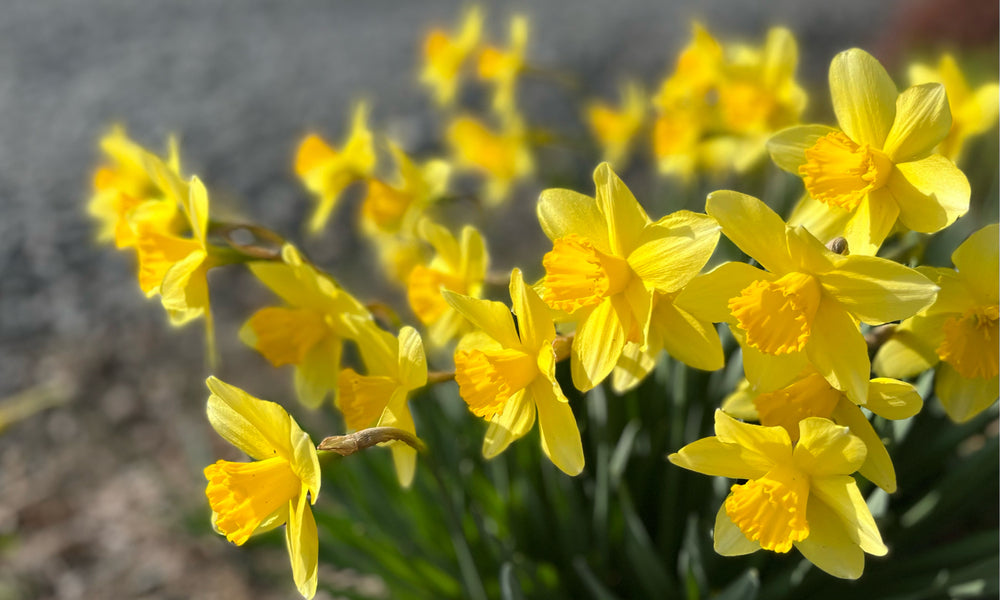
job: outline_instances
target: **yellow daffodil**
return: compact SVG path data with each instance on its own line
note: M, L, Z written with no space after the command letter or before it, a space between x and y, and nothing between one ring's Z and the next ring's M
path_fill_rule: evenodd
M908 71L911 85L937 82L944 85L952 118L951 128L938 147L938 152L957 163L962 159L965 143L969 138L985 132L997 124L1000 101L1000 90L996 82L984 84L975 89L971 88L953 56L945 53L940 59L936 68L922 64L913 64Z
M553 249L542 258L546 273L540 284L542 298L553 309L564 312L576 325L571 367L574 385L583 392L593 388L609 374L618 362L628 341L636 344L639 352L647 352L654 293L671 294L677 292L700 271L714 250L719 236L718 224L705 215L680 210L653 223L632 194L607 163L601 163L594 172L596 196L591 198L570 190L550 189L542 192L537 208L541 228L553 243Z
M395 159L399 174L398 181L394 186L374 178L369 180L367 193L361 205L361 221L363 229L369 234L407 232L412 231L424 210L446 192L451 170L451 166L444 160L432 160L422 165L417 164L396 144L390 143L390 150Z
M655 366L659 353L664 350L672 357L694 368L709 371L716 370L724 366L724 356L721 341L711 319L704 314L703 308L697 305L686 305L678 301L679 292L668 293L654 292L645 352L639 343L627 341L612 375L612 387L617 393L622 394L642 382Z
M259 351L274 367L289 364L295 365L295 388L300 402L311 408L318 408L330 391L336 391L343 339L356 339L359 326L372 319L366 308L328 277L304 260L293 246L286 244L282 249L282 262L253 262L248 265L254 275L283 300L285 305L267 307L258 311L244 324L239 333L240 340Z
M879 349L874 362L875 372L892 377L911 377L937 365L935 391L950 418L958 423L969 420L996 402L1000 391L1000 359L998 355L1000 291L998 287L998 238L1000 227L993 223L973 234L954 251L952 260L957 270L928 267L917 267L942 288L935 303L920 314L902 322L887 342Z
M453 102L458 85L460 72L464 62L473 51L479 42L482 27L483 17L480 9L474 5L466 11L458 34L452 37L440 29L434 29L426 37L424 43L424 66L419 80L432 89L436 102L442 106L448 106Z
M251 536L286 524L286 539L294 580L300 594L308 599L315 595L317 585L318 543L317 527L308 503L315 503L320 490L321 478L317 452L309 436L281 406L275 403L258 399L211 376L206 382L212 393L208 400L207 411L209 422L222 437L252 458L254 462L233 462L220 460L204 469L207 481L206 495L213 512L213 523L218 532L237 545L243 545Z
M407 297L411 308L420 321L427 327L430 340L434 347L441 347L471 329L468 321L441 296L443 289L474 298L480 297L489 262L489 258L482 236L474 227L464 226L460 242L444 227L423 219L418 226L420 237L434 248L436 256L426 265L418 264L410 271L407 281Z
M714 550L725 556L745 555L762 549L785 554L794 546L804 557L823 571L840 578L857 579L864 570L864 553L880 556L888 553L874 519L851 474L860 468L866 457L865 444L845 427L838 426L824 418L808 417L798 423L798 439L794 443L784 427L768 427L742 423L720 411L715 412L715 435L689 444L668 458L675 465L703 474L745 480L743 484L734 484L717 514L714 533Z
M836 388L843 391L853 402L864 405L868 395L870 368L867 346L857 321L873 326L909 317L933 303L938 287L918 272L885 259L857 255L843 256L832 253L802 227L790 227L760 200L730 190L710 193L705 211L716 219L727 237L765 269L729 261L690 283L679 293L678 302L701 306L714 322L726 321L743 348L743 365L747 378L758 392L772 391L790 383L810 363Z
M821 374L810 368L805 371L790 384L771 392L757 394L745 380L723 401L722 410L732 416L745 420L755 420L768 427L779 426L785 429L793 442L799 439L799 424L804 418L815 417L825 418L849 428L852 434L863 441L867 449L865 462L857 469L859 473L889 493L896 492L896 477L891 459L881 439L860 408L842 392L831 386ZM883 418L895 420L912 417L922 408L922 400L914 387L907 383L887 378L876 378L869 381L866 408Z
M167 233L180 234L184 227L184 219L179 213L176 201L168 195L168 191L160 188L153 174L149 172L148 152L129 138L122 127L114 127L100 142L101 147L114 164L100 167L93 177L94 193L88 204L88 213L100 222L98 241L105 242L113 240L117 248L135 247L136 243L135 227L151 229ZM179 175L180 167L176 144L171 139L167 164L174 173Z
M415 425L407 403L408 393L427 384L427 364L420 335L411 327L401 328L398 338L379 328L373 321L366 321L356 340L368 373L364 376L349 368L341 371L338 380L338 405L350 430L358 430L373 426L397 428L415 435ZM394 441L389 444L400 484L406 488L412 483L416 460L416 449L402 442Z
M517 78L526 65L524 55L527 44L529 27L527 17L520 15L512 17L510 24L510 37L508 49L504 50L493 46L487 46L480 53L478 63L478 72L480 79L492 82L494 86L493 109L497 114L507 116L516 116L516 96Z
M550 311L530 286L526 286L518 269L511 273L510 294L513 306L509 309L502 303L472 298L447 291L442 292L449 303L479 329L464 336L455 352L456 379L460 393L472 412L490 422L483 446L483 455L490 459L505 450L510 443L526 434L533 426L537 413L543 451L556 466L569 475L578 475L584 467L584 456L579 431L571 409L555 377L556 355L552 345L556 335Z
M626 159L634 139L644 124L647 110L647 100L642 88L637 84L633 83L624 87L621 93L622 105L619 109L603 102L593 102L588 105L586 111L586 120L594 137L602 148L604 160L621 167Z
M950 131L952 119L944 86L935 83L912 86L900 94L879 61L860 49L854 49L839 53L831 63L829 76L833 105L840 129L819 125L798 126L781 131L768 142L768 149L779 168L802 176L810 206L798 207L790 223L805 226L825 243L838 236L846 237L851 254L874 255L897 222L914 231L931 233L942 230L968 211L970 190L966 176L948 159L932 151Z
M295 170L306 186L318 199L319 203L309 222L309 230L314 233L323 228L335 207L343 190L352 183L370 177L376 162L372 133L367 126L368 109L366 104L360 103L355 107L350 134L341 151L334 149L316 134L310 134L300 143L295 161Z
M519 119L508 119L501 131L493 131L477 119L467 116L456 118L449 126L447 132L448 141L459 165L472 168L487 177L487 184L484 194L484 199L488 205L497 205L506 199L512 185L517 181L530 175L534 168L526 133Z

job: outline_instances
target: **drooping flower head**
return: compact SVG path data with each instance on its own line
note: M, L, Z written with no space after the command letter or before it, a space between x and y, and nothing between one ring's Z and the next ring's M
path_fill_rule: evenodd
M585 464L579 431L570 406L555 377L556 354L553 345L556 335L550 310L531 287L524 284L520 271L513 269L510 283L511 309L499 302L477 299L447 291L442 292L448 302L478 328L462 338L455 352L455 377L462 397L474 414L491 422L483 446L483 456L492 458L506 449L509 444L529 432L538 416L543 451L558 468L570 475L579 475Z
M717 514L714 533L714 550L725 556L745 555L763 549L784 554L794 547L808 560L827 573L844 579L857 579L863 573L865 553L880 556L888 553L874 520L851 474L863 464L866 456L865 444L845 427L838 426L826 419L811 416L798 423L798 439L794 443L785 429L741 423L721 411L715 411L715 435L689 444L668 458L675 465L704 474L746 480L734 485Z
M343 415L348 429L354 431L374 426L397 428L415 435L415 425L408 406L408 393L427 384L427 364L420 335L411 327L404 327L400 330L398 338L380 328L372 321L365 321L356 340L368 373L364 376L349 368L341 371L338 378L339 390L337 404ZM406 488L412 483L416 461L416 449L402 442L395 441L390 444L399 483Z
M779 426L785 429L794 443L799 439L799 422L810 417L825 418L850 429L851 434L862 440L866 447L866 461L857 469L860 474L889 493L896 492L896 475L890 456L880 437L858 405L854 403L841 391L831 386L822 375L811 368L807 369L791 383L772 392L756 393L745 380L723 401L722 410L730 415L741 419L758 421L766 427ZM887 378L874 378L869 383L865 408L886 419L905 419L913 416L922 408L922 399L912 384Z
M472 226L463 227L460 241L445 228L425 218L418 226L419 236L434 248L435 254L429 263L416 265L410 272L407 281L407 298L410 306L416 316L427 328L432 345L439 348L470 330L471 326L465 318L445 300L441 293L444 289L475 298L481 297L483 283L488 269L489 258L482 235Z
M994 223L976 232L958 247L951 257L957 270L929 267L917 268L942 288L935 303L920 314L902 322L887 342L881 346L874 360L875 372L892 377L911 377L937 365L935 391L950 418L958 423L969 420L996 402L1000 391L1000 351L997 344L1000 339L1000 293L998 281L998 238L1000 227Z
M621 94L621 107L615 107L603 102L593 102L588 105L586 111L586 119L592 134L602 149L604 160L621 168L628 154L635 137L645 123L647 110L647 98L641 87L634 82L622 88Z
M222 437L252 458L253 462L240 463L220 460L204 469L207 481L206 495L213 512L213 523L218 532L237 545L242 545L253 535L287 524L285 536L295 582L300 594L307 599L315 595L317 583L318 547L317 529L309 504L316 502L321 484L320 470L316 448L309 437L279 404L256 398L211 376L206 382L212 393L208 400L207 411L209 422Z
M909 317L933 303L938 287L918 272L888 260L875 257L833 254L802 227L790 227L760 200L730 190L710 193L705 210L718 221L724 234L765 269L738 262L728 262L691 282L680 294L677 301L704 307L714 322L727 322L743 349L743 365L747 378L757 391L770 391L785 386L810 363L832 386L844 392L855 403L864 404L867 398L870 369L867 347L857 322L875 325Z
M548 189L541 194L537 210L542 229L553 243L553 249L542 258L546 273L540 284L541 296L551 308L565 313L576 326L571 366L574 385L582 391L591 389L606 377L619 361L627 342L635 343L641 352L646 352L654 293L670 294L678 291L701 270L714 250L719 234L717 223L705 215L680 211L653 222L607 163L601 163L594 172L596 194L594 199L566 189Z
M942 230L968 211L970 190L966 177L948 158L932 152L950 131L952 119L944 86L935 83L913 86L900 94L879 61L860 49L851 49L835 56L830 67L829 82L839 129L818 125L794 126L775 135L767 144L772 157L780 168L802 176L809 201L795 210L790 223L804 225L825 243L837 236L846 237L851 253L874 255L898 221L907 228L927 234Z
M447 130L446 137L459 166L469 168L482 174L487 180L483 198L487 204L493 206L500 204L506 199L514 183L530 175L535 168L525 128L520 119L514 118L506 119L501 129L495 131L471 116L461 116L452 121Z
M241 340L261 353L274 366L295 365L295 388L300 402L311 408L317 408L330 392L336 390L343 339L355 339L362 324L372 319L365 307L327 276L305 261L292 245L286 244L282 249L282 262L252 262L249 266L254 275L283 300L284 305L261 308L244 324L239 333Z
M309 231L315 233L323 228L335 208L343 190L353 183L369 177L374 169L376 160L372 134L367 125L368 106L360 102L355 109L349 136L340 150L333 148L317 134L310 134L300 143L295 160L295 171L305 185L317 198L319 203L309 222Z
M463 64L479 43L482 28L483 16L479 7L473 6L466 11L457 34L453 36L439 29L432 30L425 39L423 48L424 64L420 78L421 82L431 88L436 102L441 106L448 106L452 104L458 88L459 78Z

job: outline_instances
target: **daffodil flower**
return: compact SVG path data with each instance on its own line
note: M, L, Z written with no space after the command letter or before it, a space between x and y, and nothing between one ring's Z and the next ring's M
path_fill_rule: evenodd
M366 308L328 277L306 262L292 245L286 244L282 249L282 262L253 262L248 265L254 275L283 300L285 305L267 307L257 311L242 327L239 334L241 340L261 353L273 366L295 365L295 388L299 399L306 407L317 408L331 391L336 391L343 339L357 337L359 324L372 319Z
M917 271L879 257L835 255L802 227L788 227L779 216L758 199L731 191L716 191L709 195L705 211L717 220L724 234L765 269L729 261L691 282L678 295L678 302L701 306L714 322L727 322L743 349L743 363L746 376L757 391L772 391L787 384L810 364L834 387L844 392L855 404L866 404L870 369L867 347L857 322L876 325L909 317L933 303L938 287Z
M434 248L436 254L427 265L418 264L410 271L407 281L407 298L414 313L428 329L429 338L434 347L440 347L472 329L470 323L445 300L441 293L443 289L474 298L480 298L489 262L489 258L482 235L473 226L466 226L462 229L461 240L457 240L446 228L424 218L418 226L419 236Z
M757 394L745 380L723 401L722 410L731 416L745 420L755 420L768 427L779 426L785 429L794 443L799 439L799 424L804 418L815 417L825 418L849 428L851 433L863 441L866 447L866 461L857 469L860 474L890 494L896 491L896 475L891 459L880 437L860 408L841 391L831 386L822 375L810 367L791 383L775 391ZM893 420L904 419L914 416L922 408L922 398L911 384L887 378L876 378L869 381L866 408L881 417Z
M416 163L396 144L390 143L389 147L398 167L399 176L396 184L392 185L375 178L369 180L367 193L361 205L361 223L364 230L369 234L409 232L414 229L422 214L431 204L445 194L451 170L450 164L442 160L432 160L422 165Z
M323 228L334 210L342 192L346 187L371 175L376 161L372 134L367 125L368 106L360 102L355 108L350 134L340 151L334 149L316 134L310 134L300 143L295 161L295 170L311 193L317 196L319 203L309 222L309 232L316 233Z
M586 110L587 123L594 137L602 148L604 160L614 165L623 166L635 137L641 129L645 121L648 101L641 87L635 82L624 87L621 92L622 102L620 108L601 102L590 103Z
M556 355L553 345L556 334L549 309L530 286L526 286L518 269L511 273L510 290L513 314L503 303L477 299L447 291L442 292L448 302L479 329L462 338L455 352L455 376L461 396L474 414L491 422L482 447L484 457L491 458L504 451L510 443L526 434L538 417L543 452L558 468L570 475L578 475L584 467L584 456L579 431L570 406L555 377Z
M840 129L819 125L796 126L779 132L767 143L771 156L780 168L802 176L808 200L794 212L790 223L804 225L824 243L837 236L845 236L852 254L874 255L897 222L912 230L931 234L948 226L969 209L970 189L966 177L950 160L932 151L950 131L952 120L944 87L938 83L913 86L900 94L879 61L860 49L852 49L836 55L831 64L829 78L832 100Z
M951 128L938 147L939 153L957 163L962 159L966 141L970 138L987 131L997 123L1000 100L1000 90L996 82L988 83L972 89L953 56L947 53L942 55L936 68L922 64L915 64L910 67L909 72L910 84L915 85L938 82L944 85L952 118Z
M451 36L439 29L432 30L425 39L423 49L425 62L419 80L432 89L436 102L442 106L448 106L453 102L458 86L460 72L464 62L473 51L479 42L482 28L483 18L481 11L478 7L473 6L466 11L457 35Z
M527 46L529 26L527 16L517 15L510 20L510 40L508 48L505 50L489 45L480 52L478 63L478 72L480 79L492 82L495 89L492 104L493 109L498 115L509 116L516 116L516 86L518 76L524 68L525 64L524 54Z
M317 451L310 438L279 404L259 399L212 376L206 382L212 393L208 400L207 411L209 421L218 434L252 458L254 462L233 462L220 460L204 469L207 481L206 495L213 512L212 521L217 531L236 545L243 545L251 536L287 524L285 536L295 583L300 594L308 599L315 595L317 584L318 546L317 528L309 504L315 504L320 490L321 480Z
M675 465L703 474L745 480L743 484L734 484L717 514L714 532L714 549L723 556L740 556L762 549L785 554L794 546L810 562L833 576L846 579L858 579L864 570L864 553L880 556L888 553L876 524L851 474L865 462L866 445L846 427L837 426L825 418L809 417L799 421L797 441L793 442L784 427L768 427L741 423L720 410L715 413L715 435L689 444L667 458Z
M349 368L342 370L338 378L339 391L337 404L343 415L348 429L355 431L374 426L396 428L415 435L415 425L407 403L408 393L427 384L427 364L420 335L411 327L404 327L400 330L398 338L380 328L372 321L366 321L356 340L368 373L364 376ZM400 486L407 487L412 483L416 461L416 450L402 441L389 443Z
M610 373L621 357L627 341L636 344L639 352L646 352L655 292L670 294L678 291L701 270L714 250L719 236L718 225L707 216L682 210L653 222L607 163L601 163L594 172L596 196L591 198L570 190L549 188L540 195L537 211L542 229L553 243L553 249L542 258L546 273L540 284L541 296L550 307L567 314L569 320L576 323L571 368L574 385L581 391L592 389Z
M452 121L447 130L446 136L458 164L479 172L486 177L487 183L483 198L488 205L494 206L502 203L506 199L513 184L519 180L529 176L535 169L524 126L519 119L507 119L502 129L498 131L492 130L474 117L463 116Z
M937 365L935 392L950 418L958 423L969 420L996 402L1000 391L1000 357L998 351L1000 308L1000 291L998 287L998 224L991 224L973 234L955 250L951 258L957 270L928 267L917 267L942 288L935 303L923 312L901 323L875 356L874 367L876 372L887 376L904 378L914 376Z

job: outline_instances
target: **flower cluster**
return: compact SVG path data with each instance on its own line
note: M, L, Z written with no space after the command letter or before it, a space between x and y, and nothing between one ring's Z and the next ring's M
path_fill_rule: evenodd
M444 116L448 155L417 158L369 126L370 106L356 105L347 139L336 149L316 133L307 134L295 155L295 171L315 205L307 230L322 233L349 185L365 186L356 221L378 254L386 278L400 286L418 331L385 305L363 304L296 246L263 227L215 220L203 182L183 175L174 141L165 159L143 149L116 127L101 142L110 164L97 169L89 212L100 222L99 239L136 252L140 290L158 296L175 326L204 316L212 349L207 270L240 263L278 298L249 316L238 336L274 366L293 366L295 395L306 409L336 406L345 428L390 449L400 485L414 482L420 446L409 400L428 385L454 381L470 413L486 421L482 456L495 458L539 423L541 451L559 470L573 477L587 469L587 448L570 399L604 385L620 395L642 386L665 354L694 369L712 372L734 364L746 377L715 413L715 434L675 450L668 462L699 473L735 479L715 519L714 547L723 556L796 550L822 570L840 579L861 577L866 554L888 553L855 474L891 493L898 487L890 451L868 418L908 419L925 405L910 379L936 367L935 394L954 421L966 421L995 403L998 395L998 227L993 223L973 234L951 255L955 269L923 266L917 253L905 265L883 250L886 239L903 240L906 230L930 235L951 226L970 209L970 185L955 162L967 140L996 122L996 84L971 92L953 58L945 56L938 70L914 65L913 86L900 92L878 60L856 48L833 57L829 88L838 127L798 123L807 97L794 78L799 49L789 30L772 28L761 47L720 43L701 25L651 99L636 82L624 86L622 108L588 100L585 117L605 158L621 166L641 134L648 133L659 174L684 180L702 171L746 172L769 153L777 166L802 178L803 197L787 220L761 199L736 191L712 191L700 212L680 210L650 216L653 198L637 199L607 161L593 170L594 195L563 188L543 189L535 205L540 228L552 245L535 263L494 275L484 234L471 223L453 228L446 210L459 193L455 175L473 174L483 211L516 197L516 186L536 173L534 136L518 103L520 78L528 72L528 18L513 17L506 47L482 42L483 14L468 10L454 34L434 29L425 40L421 78ZM322 465L334 446L316 446L285 409L213 378L209 379L208 419L217 432L255 462L218 462L204 469L214 527L238 546L255 534L284 524L297 590L308 599L317 591L318 533L309 505L317 503ZM491 93L485 116L462 109L466 78L473 73ZM722 236L751 260L719 260ZM510 305L488 296L490 282L507 283ZM444 370L429 372L424 337L430 349ZM241 229L254 235L250 244L231 235ZM557 367L568 359L568 379Z

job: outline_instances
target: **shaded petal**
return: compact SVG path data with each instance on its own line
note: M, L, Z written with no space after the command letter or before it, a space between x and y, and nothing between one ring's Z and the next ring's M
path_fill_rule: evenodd
M829 74L829 83L834 111L841 129L855 142L881 149L894 121L896 112L897 89L889 75L877 60L865 51L855 48L837 54L831 63Z
M712 192L708 197L706 203L706 212L718 221L724 234L745 253L755 259L767 270L781 274L793 269L794 262L787 254L786 225L779 215L758 199L741 193L727 190Z
M531 386L529 392L534 398L539 424L542 448L547 457L561 470L569 475L574 476L580 473L584 466L584 455L579 430L572 411L565 397L557 396L551 384L544 378L538 378Z
M811 479L811 492L817 496L838 515L847 529L848 535L867 553L879 556L885 555L888 550L882 540L876 524L867 505L858 488L854 478L848 475L827 477L819 477ZM806 518L812 518L810 513Z
M417 229L420 237L428 242L434 249L437 255L449 268L452 273L461 273L462 261L462 253L459 243L447 228L433 222L427 218L423 218L418 224Z
M816 417L808 417L799 422L800 436L794 450L794 459L796 467L807 473L814 478L853 473L863 464L866 456L865 444L845 426L839 426L827 419Z
M821 276L821 283L825 293L836 299L842 307L865 323L875 325L910 317L931 305L936 298L938 286L919 272L889 260L875 257L851 255L845 258L837 268Z
M720 441L739 445L743 451L743 462L754 469L764 469L757 474L748 474L746 478L758 478L776 465L788 464L792 459L792 443L786 430L781 427L768 427L743 423L716 409L714 416L716 434Z
M378 422L379 427L394 427L415 434L415 427L412 416L408 406L406 390L397 389L389 401ZM408 488L412 483L416 465L417 452L409 445L399 441L388 442L391 451L400 487Z
M442 295L449 304L477 327L498 341L504 348L516 348L520 346L520 342L511 313L507 306L499 302L477 299L445 290L441 290Z
M886 187L894 197L900 210L899 219L907 228L924 233L934 233L946 227L968 211L971 192L968 180L962 171L945 157L935 154L921 160L897 164L895 169L891 172Z
M947 135L952 125L952 118L944 86L939 83L928 83L908 88L898 96L896 104L896 118L882 148L894 163L904 162L928 155Z
M724 357L721 341L715 328L711 323L697 318L671 303L660 299L654 310L654 325L660 333L663 348L673 357L694 368L709 371L717 370L724 365Z
M828 574L844 579L857 579L862 575L864 567L864 552L849 535L836 513L814 494L810 494L807 506L807 518L809 525L809 535L805 540L793 543L806 559Z
M643 229L649 222L649 218L625 184L611 168L607 162L599 164L593 175L596 188L595 202L599 211L603 214L607 224L609 245L613 255L627 257L633 250L642 233Z
M571 371L574 385L580 391L588 391L599 383L611 372L618 360L624 347L626 333L620 318L611 300L606 298L578 326L571 349L572 355Z
M845 398L841 399L831 416L836 423L850 428L851 433L863 442L866 450L864 461L858 469L859 473L888 493L894 493L897 488L895 471L890 457L881 439L859 407L855 405Z
M548 238L553 241L574 233L592 242L597 249L605 253L612 253L608 237L608 228L604 217L593 198L568 189L547 189L541 193L537 207L537 213L540 225Z
M732 318L728 303L730 299L739 295L742 290L755 281L761 280L774 281L778 276L742 262L727 262L706 273L693 278L674 299L674 304L690 313L696 314L700 317L717 323L730 321Z
M512 309L517 318L517 324L522 344L531 349L536 349L542 344L553 339L555 334L552 311L531 286L525 285L520 269L514 268L510 277L509 291L512 302Z
M824 297L812 322L812 332L805 349L811 362L833 387L842 391L854 402L862 405L866 402L870 369L867 345L857 325L845 310L835 301Z
M970 379L963 378L953 367L943 361L936 372L935 389L936 394L949 417L956 423L962 423L971 419L997 401L1000 390L1000 378L996 377L989 379L980 378Z
M717 512L713 536L713 545L716 552L723 556L740 556L750 554L761 549L760 544L747 538L735 523L733 523L725 510L725 502Z
M942 328L949 315L941 315L932 317L915 317L902 322L895 330L889 340L882 344L875 356L872 369L880 376L899 378L907 378L915 376L929 369L938 363L939 359L935 350L939 342L937 338L941 337ZM926 335L933 330L933 338Z
M998 249L1000 234L1000 225L995 223L986 226L969 236L953 253L951 258L962 279L977 290L984 300L996 302L1000 292L997 275L1000 270L1000 253Z
M640 345L632 342L627 342L612 374L612 387L615 392L620 395L633 388L643 381L655 366L658 357L663 348L658 336L654 339L652 330L649 337L647 350L643 351Z
M906 419L917 414L922 407L923 401L916 389L912 384L888 378L874 378L869 383L869 389L867 402L865 407L881 417L892 420Z
M253 397L242 390L213 377L209 377L206 382L212 394L207 402L207 415L210 423L218 434L255 460L264 460L279 455L291 461L294 453L290 443L293 421L286 411L278 404Z
M741 330L731 327L731 331L740 343L744 373L753 390L758 393L768 392L784 387L795 379L809 363L808 357L805 352L797 352L775 356L764 353L745 344L745 336Z
M789 127L775 134L768 140L766 145L772 159L779 168L797 175L799 166L806 162L805 151L813 146L818 139L838 130L832 127L816 124Z
M722 402L721 409L728 414L734 417L743 420L756 421L760 418L757 409L753 401L759 395L752 390L747 380L743 378L737 386L735 390L725 397Z
M306 495L304 491L297 499L293 500L289 512L289 517L286 529L286 541L292 568L293 578L300 594L308 600L315 596L317 585L318 559L318 535L315 520L306 500Z
M838 207L828 205L805 194L794 208L788 220L789 226L801 226L805 228L822 243L826 244L838 236L843 236L852 213Z
M630 266L647 288L654 288L662 292L672 292L680 288L697 275L711 257L719 238L720 227L711 217L687 211L679 211L661 219L644 231L641 245L628 255L627 260Z
M863 198L858 207L845 224L843 236L847 239L849 251L853 255L863 255L874 256L887 236L892 232L900 212L894 195L887 186L873 191Z
M477 229L471 226L466 226L462 229L461 252L463 263L461 271L465 282L479 282L485 277L489 264L489 258L482 235Z
M409 326L405 326L399 331L398 342L399 346L398 359L398 378L402 385L408 390L423 386L427 381L427 365L426 358L421 337L415 329Z
M336 394L337 386L337 380L340 369L342 346L341 340L333 336L328 336L312 347L295 369L294 384L298 399L305 406L312 409L319 408L329 392Z
M534 423L536 410L535 403L526 397L526 389L522 389L512 395L507 401L501 414L494 416L485 435L482 451L484 458L490 459L496 456L506 449L510 443L524 436L530 429Z

